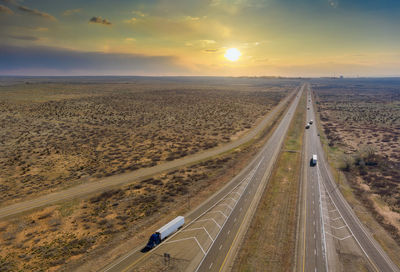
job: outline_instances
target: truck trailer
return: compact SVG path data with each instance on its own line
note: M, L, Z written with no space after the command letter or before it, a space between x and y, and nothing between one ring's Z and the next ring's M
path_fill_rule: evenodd
M146 246L147 249L151 249L158 245L159 244L166 238L175 232L184 225L184 218L183 216L179 216L174 219L159 229L154 233L150 236L149 240Z
M310 165L313 166L315 166L317 163L317 156L318 155L314 154L311 159L310 161Z

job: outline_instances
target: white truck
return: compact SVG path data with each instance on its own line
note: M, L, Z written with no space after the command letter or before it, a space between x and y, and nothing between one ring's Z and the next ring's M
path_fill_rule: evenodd
M315 154L314 153L311 159L310 164L311 166L315 166L317 163L317 155Z
M149 240L146 246L147 249L151 249L153 248L162 242L165 238L169 236L175 232L184 225L184 218L183 216L179 216L174 219L159 229L154 233L150 236Z

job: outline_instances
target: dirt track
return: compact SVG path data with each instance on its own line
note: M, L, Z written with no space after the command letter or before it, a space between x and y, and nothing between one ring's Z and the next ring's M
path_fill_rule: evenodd
M153 167L141 169L132 172L108 177L96 182L82 184L67 189L52 193L33 199L10 205L0 208L0 218L8 217L37 208L63 201L70 199L78 198L116 186L133 182L133 181L171 169L202 160L223 153L239 146L249 141L258 135L272 119L276 112L289 101L295 92L293 92L280 102L279 105L269 112L255 128L237 140L197 154L161 164Z

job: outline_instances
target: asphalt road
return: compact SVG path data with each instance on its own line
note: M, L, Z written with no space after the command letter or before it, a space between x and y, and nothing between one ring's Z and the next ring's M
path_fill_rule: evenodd
M260 121L256 127L238 139L229 143L196 154L172 161L163 163L152 167L140 169L136 171L112 176L93 182L88 182L71 187L66 189L51 193L32 199L1 207L0 208L0 218L10 217L17 214L63 201L82 197L109 189L116 186L130 183L136 180L192 163L223 153L239 146L251 140L264 130L267 124L272 120L275 115L293 96L296 91L295 89L275 107Z
M321 196L321 186L318 173L319 161L316 166L311 167L310 160L313 154L317 154L317 148L315 144L315 136L317 136L315 124L311 124L309 129L306 129L304 140L303 157L303 166L302 170L303 180L303 200L301 204L303 205L302 216L304 218L302 222L303 226L302 230L303 235L298 238L303 239L302 254L303 258L302 263L302 271L327 271L326 240L324 225ZM306 85L307 103L307 109L306 119L308 123L311 120L315 120L312 105L309 84Z
M362 253L376 271L400 271L398 267L393 263L381 247L363 225L357 217L337 187L325 159L325 154L314 122L306 132L305 150L304 181L304 188L303 196L304 204L302 214L305 217L303 231L303 252L302 271L325 271L329 270L336 271L331 267L335 267L334 252L335 249L332 243L334 239L342 241L346 239L354 239L356 245L361 249ZM308 103L307 120L316 120L311 98L308 91ZM310 167L310 160L313 154L318 155L318 161L316 166ZM341 227L333 226L333 220L339 220L344 223ZM329 218L329 212L333 212L338 215L334 218ZM331 211L327 207L329 206L333 207ZM332 234L335 229L336 233Z
M302 86L277 128L262 149L250 164L226 186L218 192L190 215L186 216L186 221L191 223L185 225L181 230L169 238L156 248L145 254L133 250L113 263L106 267L101 271L157 271L161 268L165 271L219 271L227 265L227 257L238 240L238 234L245 229L255 211L264 190L291 121L304 87ZM163 253L169 253L172 260L170 264L163 264Z

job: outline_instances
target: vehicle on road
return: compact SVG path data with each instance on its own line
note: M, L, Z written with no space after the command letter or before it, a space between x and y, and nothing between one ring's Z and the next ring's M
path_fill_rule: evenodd
M166 238L175 232L184 225L184 218L183 216L179 216L174 219L159 229L154 233L150 236L149 240L145 248L147 250L149 250L153 248L159 244Z
M305 128L308 129L310 128L310 125L308 124L306 124Z
M310 161L310 166L315 166L317 163L317 155L315 154L314 153Z
M313 124L313 120L310 120L309 123L310 125Z

